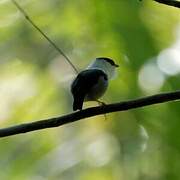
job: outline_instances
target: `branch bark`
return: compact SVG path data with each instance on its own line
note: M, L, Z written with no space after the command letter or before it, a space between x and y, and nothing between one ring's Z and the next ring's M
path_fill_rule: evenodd
M58 117L33 122L24 124L21 124L5 128L0 129L0 137L4 137L28 132L35 131L43 129L56 127L60 126L80 120L89 117L91 117L102 114L128 110L142 107L151 105L156 104L167 102L169 101L180 100L180 91L174 91L176 92L171 92L158 94L141 98L112 104L109 104L104 106L100 106L88 108L81 111L73 112L73 113Z
M172 0L153 0L159 3L171 6L175 7L180 8L180 1Z

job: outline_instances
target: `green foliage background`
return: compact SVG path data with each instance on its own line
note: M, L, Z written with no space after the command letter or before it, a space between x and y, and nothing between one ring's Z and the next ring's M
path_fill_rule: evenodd
M106 120L101 116L91 118L58 128L39 131L0 139L0 179L7 180L42 180L46 179L103 180L117 180L121 179L134 180L153 180L180 179L180 130L180 119L179 102L174 102L125 112L109 114ZM107 93L102 100L108 103L120 101L160 92L178 90L179 86L180 58L180 14L179 9L159 4L149 0L140 1L136 0L75 0L37 0L19 0L19 2L38 26L62 49L79 69L83 69L96 57L106 56L114 59L120 66L117 76L111 83ZM72 69L56 51L24 18L11 1L1 0L0 5L0 121L1 127L43 119L61 115L72 112L72 98L68 88L74 75ZM85 107L96 105L96 103L86 103ZM163 53L168 49L172 50L172 53Z

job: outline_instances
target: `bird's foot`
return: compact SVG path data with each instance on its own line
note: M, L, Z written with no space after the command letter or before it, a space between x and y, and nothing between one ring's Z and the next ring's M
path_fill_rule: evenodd
M99 100L96 100L96 103L97 101L100 106L105 106L107 104Z
M103 101L96 100L100 106L105 106L106 104L107 103L101 102ZM107 120L107 115L106 114L102 114L104 115L104 119Z

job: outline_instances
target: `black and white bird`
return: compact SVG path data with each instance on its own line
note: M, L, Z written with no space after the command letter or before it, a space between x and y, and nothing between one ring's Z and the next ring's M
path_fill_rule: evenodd
M71 91L74 99L73 106L73 110L82 110L83 102L86 101L98 101L99 98L103 96L103 95L107 89L110 78L111 80L114 76L116 67L119 67L112 59L104 57L101 57L97 58L88 66L86 70L81 71L74 80L71 86Z

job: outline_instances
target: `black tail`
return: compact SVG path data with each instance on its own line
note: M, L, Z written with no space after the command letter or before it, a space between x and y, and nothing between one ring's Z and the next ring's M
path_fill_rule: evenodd
M77 109L81 110L82 110L82 109L84 98L85 97L81 96L79 97L74 97L73 108L74 111L79 110Z

